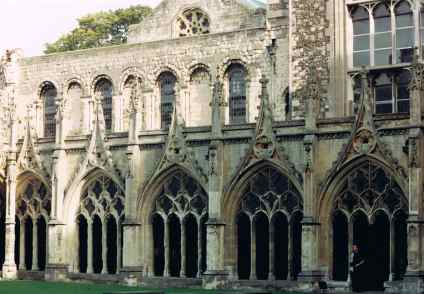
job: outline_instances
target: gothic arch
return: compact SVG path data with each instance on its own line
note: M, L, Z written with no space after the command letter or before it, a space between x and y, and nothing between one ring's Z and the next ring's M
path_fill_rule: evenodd
M145 75L137 66L129 66L124 69L120 75L119 90L121 95L123 93L125 86L125 85L130 77L139 78L142 82L142 87L145 87L146 82Z
M256 278L265 279L269 275L273 275L279 279L288 279L290 274L292 278L296 278L298 272L290 272L287 267L285 275L277 272L285 271L277 266L276 255L271 259L273 264L263 265L259 265L255 262L258 267L249 271L245 270L244 274L238 267L242 266L239 251L247 250L243 255L248 255L246 252L253 252L249 255L255 254L260 254L250 248L240 248L240 238L242 238L239 225L239 215L245 215L250 222L251 234L256 230L256 226L260 226L259 232L264 230L270 233L275 229L275 222L285 221L287 225L287 229L277 234L279 236L285 235L285 242L292 242L293 238L288 227L294 225L293 221L301 222L298 214L303 214L303 190L301 184L281 164L274 161L266 160L261 161L248 167L237 175L225 191L223 199L221 203L224 221L226 224L224 236L224 243L227 249L225 252L224 260L225 264L233 269L235 275L242 279ZM284 180L284 184L275 188L281 191L278 193L263 190L257 196L260 201L259 205L266 208L255 209L247 213L249 209L247 202L253 186L249 182L256 179L261 171L270 173ZM268 220L268 227L266 228L256 222L256 217L259 213L266 216ZM276 241L275 236L266 234L268 238L268 243L277 246L282 243ZM255 270L267 268L273 266L273 272L268 270L256 276ZM299 268L300 257L291 259L296 260L296 265L292 265L291 268ZM266 206L265 203L268 199L273 204ZM287 254L295 254L293 250L295 246L292 246L292 252L287 251ZM262 260L261 256L257 256L257 260ZM284 254L280 254L279 258L283 258ZM285 257L288 263L290 259L286 256ZM262 254L271 254L269 251ZM263 236L255 240L261 240ZM244 264L252 264L245 261Z
M105 80L109 81L112 87L112 91L113 95L116 95L116 87L114 82L110 75L106 74L98 74L92 77L94 78L91 79L90 88L90 94L94 97L96 91L96 87L99 81L104 80Z
M193 277L198 277L203 270L206 258L206 253L203 244L206 236L204 228L208 211L208 197L205 186L195 175L182 165L175 164L151 179L140 193L137 202L137 219L142 225L142 248L144 264L148 275L169 276L179 276L180 272L171 266L170 255L175 250L182 253L172 256L179 260L178 269ZM184 248L188 249L189 239L193 242L197 263L186 254ZM164 231L168 228L173 231L178 230L181 236L175 239L171 236L166 240ZM197 223L196 231L184 229L188 226L192 226ZM165 242L170 242L168 247L164 247ZM192 264L190 268L183 265ZM186 233L194 233L191 237ZM163 248L171 248L168 252ZM157 256L157 252L161 252L160 257ZM182 243L183 237L187 242ZM159 261L161 265L157 266Z
M87 85L83 78L75 73L68 78L65 79L64 86L64 91L68 92L71 85L75 83L80 85L82 92L82 96L86 96L88 92Z
M60 83L59 83L54 79L45 79L37 83L38 87L37 85L36 99L41 99L42 95L42 93L45 87L51 85L57 90L58 95L59 97L60 93L63 93L63 88L62 88Z

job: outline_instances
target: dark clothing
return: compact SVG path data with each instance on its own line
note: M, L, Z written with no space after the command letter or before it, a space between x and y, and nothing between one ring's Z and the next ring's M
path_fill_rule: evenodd
M355 252L357 253L352 253L350 264L350 271L352 287L352 291L355 292L359 292L364 291L364 282L365 274L364 276L365 261L364 259L359 252Z

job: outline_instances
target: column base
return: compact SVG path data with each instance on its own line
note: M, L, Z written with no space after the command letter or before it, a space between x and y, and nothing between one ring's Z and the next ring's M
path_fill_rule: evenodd
M324 280L325 280L326 274L325 272L318 270L311 270L309 271L302 271L298 276L298 280L302 282L318 282Z
M404 276L403 280L386 282L385 285L386 289L385 292L390 293L424 293L424 271L407 271Z
M128 267L123 267L120 271L120 275L122 276L124 284L128 285L129 286L139 286L142 281L143 271L143 267L141 266L126 266Z
M68 266L64 264L49 264L46 266L45 275L45 280L48 281L68 281Z
M13 280L17 279L17 268L15 264L3 264L2 274L2 278L5 279L9 280Z
M229 272L225 270L207 270L202 276L202 280L203 288L208 289L221 289L226 288L229 278Z

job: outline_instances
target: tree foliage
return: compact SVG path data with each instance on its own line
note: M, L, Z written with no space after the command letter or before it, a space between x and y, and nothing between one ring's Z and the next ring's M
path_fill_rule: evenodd
M123 44L127 42L128 30L130 25L139 23L152 12L151 8L146 6L138 5L124 9L120 9L113 11L100 12L86 15L78 19L78 27L61 37L53 43L47 43L45 53L47 54L61 52L100 47Z

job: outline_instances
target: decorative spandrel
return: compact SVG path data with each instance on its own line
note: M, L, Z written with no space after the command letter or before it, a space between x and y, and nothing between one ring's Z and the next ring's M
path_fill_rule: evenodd
M399 209L407 210L407 204L401 189L392 176L383 168L375 164L370 161L366 161L349 174L344 181L342 188L336 201L336 207L351 213L356 209L361 208L371 214L376 210L380 208L384 208L392 213Z
M177 20L176 26L178 33L179 37L183 37L196 35L207 34L210 32L210 22L209 18L202 10L198 9L189 9L182 13L182 14Z
M125 196L119 187L114 181L107 177L101 176L90 183L82 195L81 199L80 208L80 212L90 216L94 214L98 214L100 216L106 216L111 214L119 218L123 217L124 211Z
M157 199L154 212L167 216L174 213L183 218L186 214L191 213L200 218L207 213L207 207L208 200L206 194L201 186L191 177L181 171L177 171L165 181Z
M277 212L282 211L290 214L296 211L301 211L303 207L301 196L298 191L293 185L287 177L274 168L268 167L257 172L248 182L242 194L242 199L240 205L240 210L248 215L253 216L260 212L264 212L270 218Z
M16 213L21 219L27 216L36 217L42 215L49 216L51 211L51 196L47 190L44 184L37 180L33 179L26 182L22 192L17 195Z

